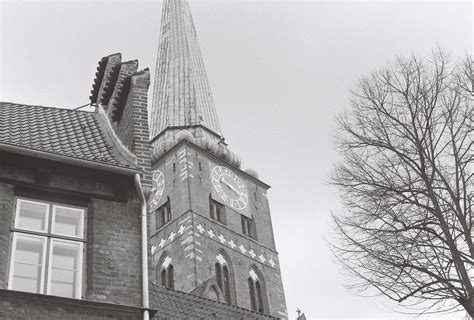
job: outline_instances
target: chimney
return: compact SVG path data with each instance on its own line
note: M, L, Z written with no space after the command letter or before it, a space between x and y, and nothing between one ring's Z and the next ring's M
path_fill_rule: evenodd
M96 77L94 81L93 88L91 92L90 100L92 104L96 104L107 105L112 94L114 87L118 74L119 66L121 62L121 53L116 53L103 58L99 61L99 65L97 68Z
M147 187L151 185L151 153L149 139L147 102L147 94L150 83L150 73L148 68L138 72L138 60L133 60L121 63L121 54L114 54L103 58L99 62L91 96L91 102L96 104L97 108L101 108L114 132L116 136L126 148L136 156L138 167L143 171L142 184Z

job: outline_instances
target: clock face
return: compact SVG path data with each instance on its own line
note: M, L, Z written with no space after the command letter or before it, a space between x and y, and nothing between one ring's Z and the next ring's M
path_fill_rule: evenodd
M152 172L152 187L150 196L148 204L148 208L149 212L152 212L157 209L157 206L163 194L165 185L165 181L164 176L162 172L158 170L156 170Z
M211 175L213 187L214 187L217 193L226 204L232 208L236 210L242 210L247 206L248 202L248 196L246 187L242 181L234 172L227 168L222 166L217 166L213 168Z

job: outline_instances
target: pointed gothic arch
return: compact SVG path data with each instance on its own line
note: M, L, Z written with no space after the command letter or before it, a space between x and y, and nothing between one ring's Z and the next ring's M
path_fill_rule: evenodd
M263 275L256 265L251 265L248 271L248 284L250 304L252 310L261 313L267 313L269 309L268 306L268 300L266 287L265 282Z
M218 285L222 292L224 296L224 300L229 304L235 304L236 299L235 295L235 291L234 274L232 265L231 260L225 250L221 249L216 254L216 260L214 264L216 280Z
M155 283L160 284L168 288L174 289L174 269L173 262L171 257L167 251L162 253L162 254L155 267Z

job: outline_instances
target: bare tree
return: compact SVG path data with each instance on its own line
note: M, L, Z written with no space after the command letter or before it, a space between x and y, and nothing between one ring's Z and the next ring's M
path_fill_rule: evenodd
M355 277L349 286L364 292L374 290L400 303L421 306L420 313L465 309L470 316L474 318L474 255L472 201L473 191L473 156L471 147L473 143L473 65L471 56L458 63L452 63L442 49L437 49L430 59L400 58L389 67L360 80L351 102L351 111L338 118L337 146L343 158L336 166L330 179L340 192L345 211L342 217L333 216L337 236L331 243L336 259Z

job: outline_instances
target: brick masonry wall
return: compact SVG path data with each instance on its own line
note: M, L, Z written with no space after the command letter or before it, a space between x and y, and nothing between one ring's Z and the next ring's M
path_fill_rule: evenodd
M10 228L11 224L14 205L14 195L13 186L9 184L0 183L0 288L7 288L7 276L8 264L10 252L10 245L11 237Z
M182 160L185 153L185 148L175 148L169 152L166 156L162 157L159 162L154 164L151 170L158 170L163 173L165 180L165 188L157 207L163 205L169 198L171 205L171 219L172 221L180 217L191 209L190 204L189 191L189 187L187 179L187 174L183 175L185 168L185 164ZM157 233L157 227L155 223L155 213L153 212L149 214L150 220L150 227L149 234L152 236ZM162 232L161 228L158 233Z
M222 224L210 218L209 203L209 196L211 189L210 171L213 165L226 165L209 156L198 148L183 142L175 147L155 165L155 169L160 169L165 177L165 189L160 203L164 203L169 196L171 203L172 221L163 227L155 229L154 214L150 214L150 249L153 253L151 271L156 273L160 259L165 251L172 259L175 270L175 289L189 292L208 279L215 276L214 266L217 254L223 250L232 263L235 292L234 303L244 308L250 308L250 301L248 284L249 270L254 266L262 275L267 290L268 309L273 316L286 318L287 314L278 256L275 247L268 202L266 196L266 186L233 169L247 185L249 196L249 201L257 226L258 241L242 234L240 214L226 207L226 225Z
M129 201L127 204L96 199L91 199L88 212L87 253L87 289L85 298L90 300L132 305L141 305L141 257L140 252L141 227L139 215L140 209L138 201Z
M193 232L189 233L192 223L190 212L190 203L187 179L183 178L182 172L183 162L181 161L184 149L178 148L170 152L157 163L153 166L153 170L160 170L163 174L165 178L165 187L164 192L158 204L158 208L169 200L171 208L171 221L162 227L156 225L156 213L154 212L149 215L150 252L152 252L150 259L150 278L153 283L160 283L159 273L161 272L161 265L159 265L164 252L170 255L175 271L175 289L187 292L196 287L196 281L194 257L192 254L194 250L194 245Z
M98 320L106 319L127 320L138 320L142 319L140 308L126 307L114 305L62 298L18 292L14 292L5 290L0 290L0 319L19 320Z
M162 269L162 263L165 256L169 256L174 269L174 277L175 289L186 292L192 291L197 285L197 280L195 267L196 251L196 245L194 239L194 234L192 228L192 213L188 212L169 224L160 231L160 235L166 235L166 237L162 237L157 234L151 238L150 243L153 253L150 258L151 265L150 268L150 280L156 284L160 284L160 273Z
M147 94L150 83L150 75L148 69L144 69L146 70L130 75L131 86L127 98L121 119L113 124L115 130L123 143L130 151L136 155L138 167L143 171L142 184L146 187L151 187L151 177L150 173L151 161L151 153L149 139L148 121L147 100Z
M202 250L201 259L196 260L198 278L198 282L204 281L210 277L215 275L214 265L217 261L216 255L223 252L228 257L231 267L236 297L235 301L238 306L249 309L251 308L248 284L249 272L251 268L256 269L262 275L265 288L268 305L266 310L272 315L278 317L286 317L286 306L284 293L277 253L268 249L254 241L247 241L224 227L218 226L212 221L195 214L194 219L196 246ZM201 225L205 230L201 233ZM268 263L271 259L272 264Z
M139 212L139 203L135 196L133 181L130 177L102 176L98 173L71 167L65 165L53 168L48 182L41 184L35 183L34 170L30 166L41 167L44 163L35 159L34 163L15 167L11 164L0 163L0 288L7 288L8 269L10 261L10 244L13 210L15 198L19 189L30 198L70 204L72 200L81 202L81 206L87 207L86 247L84 276L85 280L84 299L96 301L111 302L119 304L141 306L141 275L140 236L141 232ZM125 188L121 202L115 195L114 189L117 184L123 184ZM35 194L42 195L39 199Z
M209 201L209 195L213 187L211 181L211 171L213 167L217 165L226 167L234 171L245 184L248 191L248 206L255 221L257 232L257 238L260 243L269 248L275 250L275 244L268 201L266 196L267 188L264 184L252 179L247 175L237 169L230 166L224 162L215 158L210 159L209 155L196 147L187 146L188 154L187 162L194 164L189 171L193 177L188 180L190 185L192 204L192 209L201 215L210 218ZM240 213L226 206L226 225L233 231L240 234L245 237L242 233L241 217ZM220 198L214 199L222 203Z

